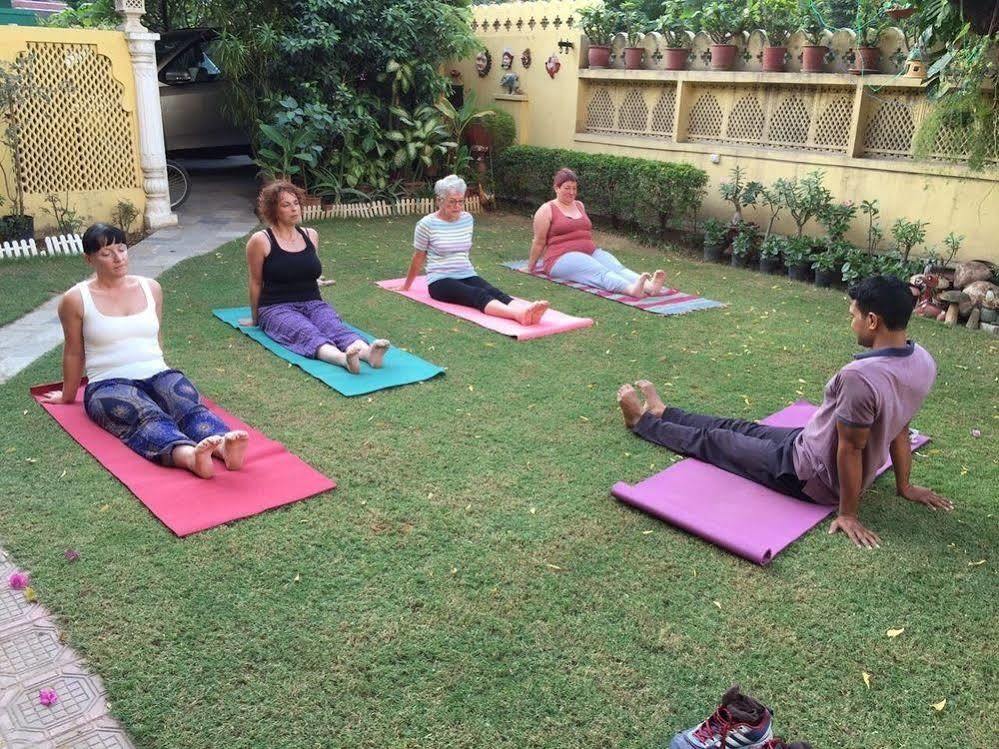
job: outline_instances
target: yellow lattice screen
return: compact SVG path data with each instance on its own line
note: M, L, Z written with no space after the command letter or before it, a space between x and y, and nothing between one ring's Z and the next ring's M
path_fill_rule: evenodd
M29 60L31 71L41 95L30 97L17 113L23 140L23 181L25 192L38 194L123 189L139 187L132 114L123 108L123 86L113 75L110 59L98 53L96 45L43 42L29 42L27 51L20 56Z
M676 100L675 85L664 86L631 82L626 86L596 86L590 90L587 102L585 127L587 132L604 132L669 138L672 134Z

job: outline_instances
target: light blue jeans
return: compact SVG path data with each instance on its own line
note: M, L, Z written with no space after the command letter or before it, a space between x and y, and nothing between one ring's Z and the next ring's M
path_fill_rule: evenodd
M627 268L609 252L598 248L591 254L580 252L570 252L558 258L552 267L550 275L555 278L571 281L617 293L625 293L635 282L639 278L639 274Z

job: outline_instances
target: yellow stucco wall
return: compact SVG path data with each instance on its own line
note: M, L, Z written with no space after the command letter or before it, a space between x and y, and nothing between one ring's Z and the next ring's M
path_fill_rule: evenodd
M42 165L36 170L48 176L35 182L45 182L60 199L90 221L109 221L117 203L124 199L135 205L141 215L133 229L139 227L145 202L139 158L135 89L130 56L123 33L115 31L8 26L0 26L0 60L7 64L33 49L46 55L47 67L39 82L43 90L55 91L54 97L39 99L28 108L34 113L45 112L46 128L41 136L37 134L27 157ZM46 206L44 191L25 194L26 213L35 217L36 232L54 228L54 219L42 210ZM0 146L0 161L7 173L11 174L11 156L6 148ZM69 178L71 174L76 186L93 184L97 189L65 189ZM53 101L73 103L60 111L52 111ZM0 208L0 213L7 214L9 203ZM0 183L0 191L8 198L6 189Z
M540 2L479 6L475 9L476 35L493 56L492 70L484 78L477 75L473 58L455 63L466 89L475 92L479 106L509 110L517 121L519 143L691 163L707 171L710 182L702 214L724 219L731 218L731 206L720 198L718 187L736 164L742 167L748 178L768 184L779 178L799 176L816 168L825 171L825 182L837 200L877 199L880 203L882 225L887 235L896 218L929 221L926 243L940 245L950 231L966 236L959 257L999 260L999 171L973 172L961 165L900 159L856 158L845 155L704 142L675 142L665 139L585 132L585 95L592 81L579 78L581 56L585 60L585 42L576 23L568 24L581 2ZM519 74L523 100L509 101L500 88L500 59L505 48L514 53L512 72ZM653 83L669 76L682 79L685 74L670 74L647 70L633 75L623 71L624 81L642 76ZM852 86L852 76L826 74L808 79L818 85L835 78L838 86ZM865 224L859 215L848 238L860 245L865 242ZM544 61L555 52L562 66L554 79L545 72ZM531 48L532 67L524 69L519 59L524 48ZM558 55L558 40L572 40L575 49ZM746 217L761 223L769 215L751 208ZM792 232L793 225L787 217L779 223L778 231ZM742 86L753 73L732 75L732 81ZM904 81L880 76L887 85L902 85ZM861 113L854 111L852 127L856 131ZM821 227L809 225L810 234L821 234ZM899 90L898 96L911 94L915 89ZM891 246L890 236L883 246Z

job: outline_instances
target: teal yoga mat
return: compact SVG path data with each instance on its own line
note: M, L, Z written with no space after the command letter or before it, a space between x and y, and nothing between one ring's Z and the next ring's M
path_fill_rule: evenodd
M301 356L282 346L267 336L259 327L239 325L238 319L250 317L250 310L247 306L213 310L214 316L235 328L283 359L297 366L344 396L357 396L389 388L427 380L443 373L443 369L412 354L394 347L389 349L384 359L382 368L375 370L362 361L360 373L355 375L338 366ZM374 337L356 328L352 328L369 343Z

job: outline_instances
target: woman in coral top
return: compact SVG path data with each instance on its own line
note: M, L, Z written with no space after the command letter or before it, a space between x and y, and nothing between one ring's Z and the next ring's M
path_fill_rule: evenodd
M651 273L637 273L627 268L609 252L596 246L592 237L592 224L586 213L582 202L577 200L578 177L571 169L563 168L556 173L554 180L555 199L546 203L539 208L534 217L534 237L529 259L529 270L534 273L540 259L545 273L557 279L575 282L616 293L637 297L652 296L660 293L666 281L666 273L661 269Z

